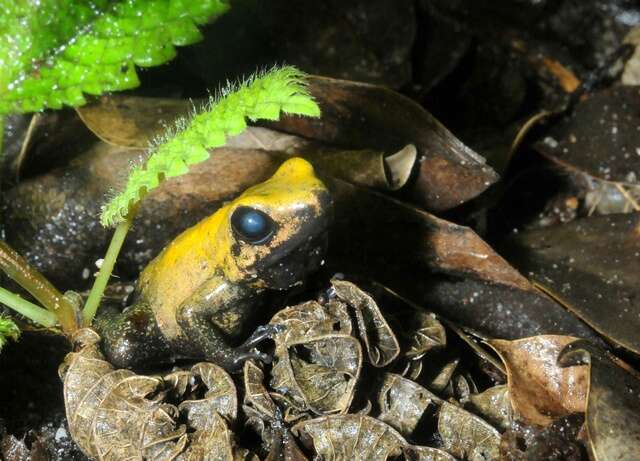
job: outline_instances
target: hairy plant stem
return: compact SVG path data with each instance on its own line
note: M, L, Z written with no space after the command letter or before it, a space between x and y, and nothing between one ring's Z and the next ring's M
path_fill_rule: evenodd
M0 287L0 303L1 303L12 309L31 320L45 327L50 328L56 325L58 320L55 314L22 298L16 294L4 288Z
M71 333L77 329L76 313L74 307L66 297L61 293L39 272L33 267L29 263L4 241L0 241L0 270L4 271L7 275L33 296L50 312L57 318L60 325L65 333Z
M138 207L136 206L131 208L126 219L118 224L114 232L99 272L92 287L82 313L83 323L84 326L91 326L104 292L112 273L117 258L133 220L137 212Z

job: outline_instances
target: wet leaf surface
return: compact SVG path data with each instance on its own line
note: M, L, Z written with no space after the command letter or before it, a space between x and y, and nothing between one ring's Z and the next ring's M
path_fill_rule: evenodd
M576 339L572 337L560 336L538 336L514 341L494 340L488 342L498 353L506 365L507 370L509 394L516 417L530 424L544 426L548 425L556 418L585 410L588 381L588 370L584 367L563 368L557 365L557 358L564 347Z
M385 461L391 457L400 455L405 441L400 434L386 424L368 416L350 415L333 415L310 420L299 423L293 427L293 433L299 436L306 447L313 448L320 458L327 461L339 461L354 459L366 459L372 461Z
M332 235L335 243L330 247L327 262L330 270L362 276L385 285L419 305L423 305L461 324L483 332L489 336L511 339L541 334L569 334L598 341L597 336L583 323L549 298L541 293L469 228L452 223L378 193L360 188L338 180L328 181L335 203L335 222ZM353 238L354 228L359 229L358 239Z
M636 459L640 449L640 406L638 398L640 391L640 379L638 373L605 352L582 340L568 344L562 352L559 360L562 365L571 367L576 365L587 364L590 371L590 375L585 424L589 446L593 459L597 461L619 460L624 461Z
M639 298L637 276L640 271L640 240L639 225L640 213L631 213L584 218L565 225L521 233L513 239L505 252L520 269L576 315L581 318L609 340L635 353L640 355L640 339L637 334L640 328L640 318L637 313Z
M632 86L620 86L590 94L581 101L567 118L556 125L536 147L541 152L566 167L600 179L630 184L637 184L640 173L640 157L636 151L640 144L640 133L637 129L640 119L637 108L640 103L640 88Z

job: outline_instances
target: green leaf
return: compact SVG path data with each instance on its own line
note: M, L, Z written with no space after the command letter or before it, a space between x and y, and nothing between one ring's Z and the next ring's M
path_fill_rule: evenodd
M0 316L0 352L8 341L12 340L16 341L20 335L20 331L16 324L10 319L5 317Z
M176 54L175 46L189 45L201 39L198 27L229 10L228 0L5 0L0 0L0 114L32 112L48 108L59 108L63 105L78 106L85 102L83 94L99 95L105 92L134 88L140 85L135 66L155 66L171 60Z
M210 157L207 149L223 146L226 142L226 138L240 133L246 129L246 119L254 121L260 119L277 120L282 112L316 117L320 116L320 109L308 92L304 79L305 75L294 67L287 66L257 75L236 85L232 85L221 91L218 98L212 98L202 112L193 116L190 121L182 120L178 121L175 128L163 136L150 151L146 165L132 168L125 189L104 206L101 215L101 223L105 226L112 226L124 220L132 207L149 191L156 187L162 179L182 175L188 171L188 166L201 162Z

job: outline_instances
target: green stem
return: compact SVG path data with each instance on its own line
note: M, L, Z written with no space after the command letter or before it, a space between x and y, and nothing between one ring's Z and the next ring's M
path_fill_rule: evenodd
M124 222L119 223L115 230L97 277L92 287L82 313L84 326L91 326L104 292L113 270L116 260L137 210L131 210Z
M0 270L4 271L7 275L30 293L43 306L48 310L56 315L64 332L70 334L78 328L76 320L75 310L73 306L46 278L33 267L20 255L4 241L0 240Z
M57 322L57 318L55 314L22 298L19 296L4 288L0 287L0 303L1 303L14 310L33 321L42 325L48 328L55 326Z

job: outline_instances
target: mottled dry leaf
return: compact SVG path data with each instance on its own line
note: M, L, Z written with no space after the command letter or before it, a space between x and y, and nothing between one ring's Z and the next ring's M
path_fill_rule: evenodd
M92 329L82 329L76 334L75 341L83 349L68 354L59 372L64 382L65 403L70 432L74 440L87 455L95 459L106 460L151 458L156 459L172 459L182 451L187 441L186 428L177 426L172 418L177 416L177 408L164 404L158 399L146 398L162 388L162 379L136 375L128 370L116 370L104 360L98 346L100 338Z
M282 325L286 327L285 331L277 335L277 342L281 344L289 344L303 340L307 338L336 333L349 335L352 331L352 323L344 304L337 302L329 302L324 306L314 301L311 301L288 307L275 314L269 323Z
M276 390L292 398L300 410L310 410L318 414L339 413L346 412L351 402L362 364L362 350L359 342L351 336L338 334L330 334L298 342L282 344L276 337L276 363L272 370L271 387Z
M429 385L429 388L437 392L441 392L449 385L454 374L458 366L460 360L456 358L450 361L444 365L438 373L433 379Z
M499 385L490 388L481 393L469 395L469 407L477 414L496 427L502 430L506 430L511 425L513 416L512 417L513 410L511 406L511 401L507 385Z
M350 461L355 460L384 461L391 457L400 455L406 442L400 434L388 425L371 417L359 415L333 415L305 421L294 426L292 432L299 437L307 448L313 448L321 460L328 461Z
M245 362L243 371L245 391L244 400L244 404L250 406L263 418L271 419L276 418L278 410L268 391L263 384L264 380L264 374L261 368L251 360Z
M499 459L500 434L497 430L480 418L448 402L443 402L439 412L438 423L438 430L445 450L456 457L472 461L490 461Z
M554 418L585 410L588 381L588 371L586 367L561 368L557 363L557 359L563 347L577 339L572 337L553 335L543 335L513 341L497 340L488 341L490 345L496 350L506 365L509 391L515 416L530 424L546 426L552 422Z
M237 411L237 398L233 380L219 367L209 363L196 364L189 372L180 371L169 374L167 379L138 375L129 370L115 370L104 358L99 348L100 337L91 328L77 331L74 342L81 350L68 354L60 368L60 375L64 382L64 392L67 417L72 438L89 457L99 460L145 459L164 460L224 460L235 461L254 458L244 450L236 448L225 421L219 413L233 419ZM164 402L170 392L174 399L198 391L202 384L206 389L203 399L183 402L178 406L186 415L187 425L177 424L181 413L176 406Z
M562 365L575 368L575 365L584 364L590 370L590 375L585 422L588 444L594 461L636 461L640 452L640 378L637 372L613 357L583 340L579 340L568 345L562 353L559 360Z
M246 450L236 446L234 441L233 434L228 428L225 420L217 412L213 411L207 418L201 418L199 414L193 419L189 418L190 424L198 430L191 436L191 443L185 452L180 454L175 461L259 461L257 457Z
M360 336L365 345L369 360L374 367L382 367L387 365L395 359L400 353L400 348L396 337L383 316L374 299L351 282L338 280L332 280L332 285L338 298L353 308L358 324Z
M381 377L380 390L376 397L379 410L379 414L372 415L378 419L390 425L406 437L411 436L427 407L442 402L439 398L415 382L392 373L386 373Z
M404 449L405 458L409 461L457 461L454 457L445 451L435 448L423 446L409 446Z
M202 427L206 425L211 414L217 413L232 422L236 420L238 403L237 398L237 392L233 381L229 374L220 367L214 364L206 362L202 362L193 366L190 371L192 376L200 379L205 387L206 391L203 399L195 400L187 400L181 403L178 407L181 413L186 413L193 427Z
M431 350L435 348L445 347L446 343L446 332L443 325L436 318L435 314L425 311L414 310L411 316L411 320L404 324L408 329L404 329L404 335L409 336L409 346L404 355L410 359L417 359L421 358Z

